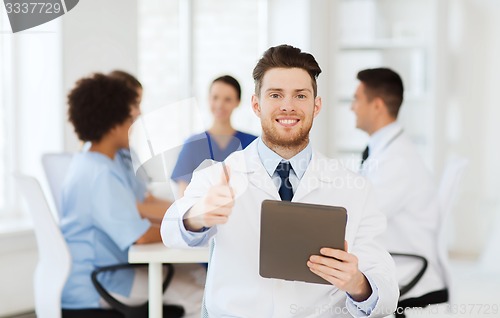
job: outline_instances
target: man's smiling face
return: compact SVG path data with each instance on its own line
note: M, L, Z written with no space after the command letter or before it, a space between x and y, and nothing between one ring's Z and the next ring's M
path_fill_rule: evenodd
M254 111L261 120L262 130L263 130L262 137L264 141L271 148L275 146L287 148L298 148L307 145L309 138L309 134L314 118L319 112L321 108L321 100L318 96L315 99L311 76L304 70L300 68L274 68L267 71L263 78L259 96L254 95L252 98L252 106Z

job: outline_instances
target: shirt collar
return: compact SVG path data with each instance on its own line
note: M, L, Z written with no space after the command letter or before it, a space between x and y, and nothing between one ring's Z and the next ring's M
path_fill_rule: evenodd
M263 142L260 136L257 143L257 149L259 157L263 165L270 177L272 177L278 165L282 161L286 161L290 162L292 168L299 180L301 179L305 172L310 162L312 155L312 148L310 142L304 149L289 160L284 159L272 150Z
M368 145L370 150L370 155L379 151L385 147L387 143L393 139L397 135L401 133L403 129L401 125L396 121L395 121L390 124L385 126L377 131L371 136Z

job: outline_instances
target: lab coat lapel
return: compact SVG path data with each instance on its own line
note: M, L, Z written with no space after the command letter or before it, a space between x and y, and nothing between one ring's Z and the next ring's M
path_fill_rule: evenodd
M271 178L263 166L249 174L249 179L250 183L254 185L256 189L263 191L274 199L277 200L281 200L277 189Z
M305 197L320 187L324 183L328 183L333 182L329 176L329 173L323 167L323 171L321 171L321 164L327 164L329 161L323 156L317 152L313 151L311 161L298 185L297 189L292 200L294 202L299 202Z
M246 163L246 167L241 172L246 174L248 178L249 183L255 186L256 191L263 191L273 199L277 200L281 200L278 191L271 178L268 174L263 165L258 154L257 147L257 143L255 140L252 144L247 147L244 151L244 156Z

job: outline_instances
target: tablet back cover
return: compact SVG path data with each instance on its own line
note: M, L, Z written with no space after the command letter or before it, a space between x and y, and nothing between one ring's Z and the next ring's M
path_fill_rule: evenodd
M347 218L346 208L340 207L282 201L266 200L262 202L261 213L260 260L259 274L263 277L323 284L331 284L325 280L311 272L307 265L307 261L311 255L320 255L319 251L323 247L329 247L344 250L345 229Z

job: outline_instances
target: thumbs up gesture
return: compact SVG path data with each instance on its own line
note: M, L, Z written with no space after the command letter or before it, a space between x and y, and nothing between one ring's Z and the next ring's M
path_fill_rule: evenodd
M226 165L222 164L222 170L219 183L212 186L208 191L206 195L185 214L184 219L184 225L187 230L196 232L199 231L205 227L211 227L215 225L226 223L234 205L234 192L230 185L230 169Z

